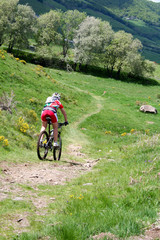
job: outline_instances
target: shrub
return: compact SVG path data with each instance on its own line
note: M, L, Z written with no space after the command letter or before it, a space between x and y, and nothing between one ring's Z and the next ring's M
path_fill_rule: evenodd
M24 60L20 60L21 63L26 64L26 61Z
M20 117L18 121L18 129L23 133L24 133L29 129L29 125L26 123L24 121L23 117Z

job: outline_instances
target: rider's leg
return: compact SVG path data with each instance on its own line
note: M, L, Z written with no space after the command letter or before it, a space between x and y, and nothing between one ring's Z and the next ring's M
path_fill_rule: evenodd
M47 125L47 121L42 121L42 125L40 133L46 129Z
M58 136L58 122L54 122L56 123L52 123L54 131L54 142L57 142Z

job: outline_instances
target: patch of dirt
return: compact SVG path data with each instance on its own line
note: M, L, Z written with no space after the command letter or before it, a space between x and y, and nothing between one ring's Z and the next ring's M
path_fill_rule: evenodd
M2 185L4 181L6 183L8 182L13 184L16 183L24 184L28 184L32 186L36 186L38 184L49 184L54 185L61 184L65 184L65 182L73 178L78 176L80 174L81 170L79 166L72 166L71 168L70 164L64 165L59 165L52 162L51 163L45 162L41 162L37 164L26 163L24 164L15 164L9 165L6 163L1 164L0 166L4 174L0 176L1 183Z
M104 239L111 240L118 240L118 238L109 232L107 233L101 233L98 235L93 236L92 238L95 240L100 240Z
M148 230L146 230L144 235L137 236L133 236L126 239L123 239L124 240L160 240L160 220L159 220L154 224L153 224L151 228ZM114 235L110 233L100 233L100 234L93 236L92 239L97 240L101 240L105 239L110 240L119 240L123 238L119 238Z
M81 153L80 149L81 151L82 147L80 145L76 145L72 144L68 146L68 154L72 156L85 157L86 157L84 153Z
M77 177L91 170L92 166L95 165L98 160L87 160L83 163L75 161L67 161L63 160L63 162L45 161L41 161L38 163L29 163L31 162L17 164L5 162L5 161L0 163L0 201L7 199L11 199L14 201L25 201L30 202L34 205L37 216L42 216L47 214L47 208L48 204L52 203L57 200L54 196L50 197L46 195L40 196L38 194L39 192L38 185L63 185L72 179ZM29 226L29 220L28 222L29 213L21 213L23 214L14 216L11 214L5 223L4 219L0 220L0 224L3 228L4 235L6 230L10 228L13 228L15 233L20 233L26 231ZM76 146L72 145L70 149L70 155L76 156L80 159L85 156L80 152L82 146ZM24 185L28 186L24 189L22 186ZM29 190L34 188L34 192Z

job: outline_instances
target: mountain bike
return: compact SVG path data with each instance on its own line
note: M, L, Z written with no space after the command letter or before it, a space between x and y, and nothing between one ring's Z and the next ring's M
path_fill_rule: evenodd
M62 143L61 134L62 126L66 125L64 124L66 123L58 123L58 139L57 144L58 142L58 147L54 147L53 145L54 141L54 129L51 129L51 124L52 126L51 120L48 116L47 121L47 122L49 126L48 133L46 130L40 133L37 144L37 153L38 157L40 160L44 160L47 156L49 150L52 151L53 151L53 156L54 160L58 160L59 161L61 157L62 149Z

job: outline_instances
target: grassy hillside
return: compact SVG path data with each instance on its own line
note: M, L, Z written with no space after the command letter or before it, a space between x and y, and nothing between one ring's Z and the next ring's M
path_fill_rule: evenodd
M159 131L160 133L159 114L145 114L139 111L140 104L152 104L160 113L160 86L144 85L123 82L109 78L104 78L73 72L68 72L51 69L47 69L21 61L1 50L0 55L0 97L4 92L10 95L11 90L15 93L16 108L12 114L5 111L0 111L0 120L1 124L0 133L1 138L0 145L0 174L1 184L0 211L0 240L13 239L19 240L52 239L93 239L92 237L101 233L110 233L118 238L128 239L145 232L158 218L160 193L159 189L160 149ZM37 159L36 150L36 143L41 124L40 119L41 109L47 96L56 91L62 93L62 102L68 114L69 126L63 129L63 149L62 160L56 163L51 161L52 153L43 163ZM81 177L68 181L63 185L50 182L37 182L38 168L43 165L43 172L58 168L64 176L72 167L74 176L76 169L68 163L72 161L77 162L80 167L79 172L84 173ZM26 181L22 177L20 172L19 181L10 179L9 170L25 168L25 172L30 171L34 165L37 170L32 177ZM19 127L19 120L21 116L30 127L24 133ZM160 78L160 69L158 64L155 74L156 79ZM92 164L97 163L92 170L87 168L85 164ZM59 121L63 120L59 114ZM3 140L8 139L8 144ZM76 149L79 149L76 155Z
M147 58L153 61L160 62L159 54L160 52L159 44L160 40L160 25L159 18L160 4L155 3L145 0L137 1L139 0L129 1L118 1L102 0L97 2L93 0L82 1L76 0L69 0L65 1L61 0L44 0L40 1L36 0L20 0L20 4L28 4L33 7L36 13L39 14L47 12L51 9L60 9L64 11L71 9L77 9L80 11L85 11L89 15L101 18L104 20L109 21L111 25L115 31L123 30L132 34L137 38L141 40L144 46L144 50L143 55Z

